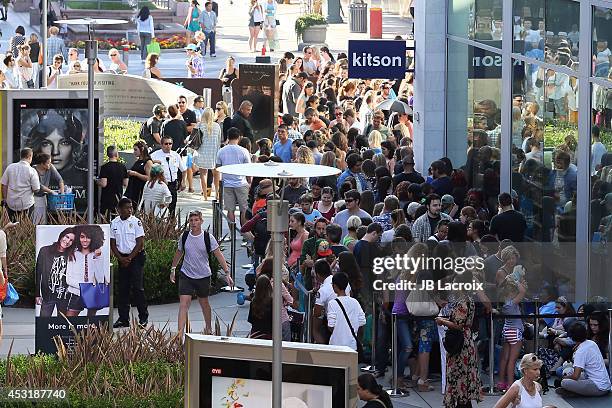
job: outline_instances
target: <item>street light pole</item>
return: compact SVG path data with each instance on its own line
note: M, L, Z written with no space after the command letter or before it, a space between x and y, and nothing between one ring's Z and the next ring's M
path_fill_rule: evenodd
M95 128L94 83L94 67L97 57L97 41L93 39L93 29L92 25L88 25L89 39L86 43L85 53L88 63L88 174L87 197L88 219L89 224L94 224L94 180L95 176L94 172L95 158Z
M42 83L42 87L46 89L48 78L47 73L48 59L47 55L48 25L47 14L48 16L48 0L39 0L43 2L42 10L41 31L43 48L43 52Z
M282 334L281 315L282 295L281 291L282 277L284 233L288 228L288 201L282 200L268 200L267 207L268 231L272 234L271 238L273 243L273 277L274 281L273 290L273 323L272 327L273 337L272 392L273 397L272 408L281 408L282 402Z

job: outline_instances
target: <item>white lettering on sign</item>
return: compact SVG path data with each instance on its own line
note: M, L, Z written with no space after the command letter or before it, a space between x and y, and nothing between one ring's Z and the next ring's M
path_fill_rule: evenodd
M502 56L499 55L493 56L488 55L483 57L477 56L473 57L473 66L476 67L484 66L485 67L489 67L493 66L500 67L502 66ZM517 66L522 65L522 61L518 60L514 60L512 65Z
M358 67L402 67L402 58L399 56L383 56L373 55L370 53L363 53L359 55L353 51L352 58L352 62L353 66Z

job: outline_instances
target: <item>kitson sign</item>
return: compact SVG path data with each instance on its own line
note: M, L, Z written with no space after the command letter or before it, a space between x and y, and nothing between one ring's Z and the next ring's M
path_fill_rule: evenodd
M349 40L348 52L349 68L349 77L357 79L377 78L394 79L400 79L404 78L406 71L406 42L397 40Z

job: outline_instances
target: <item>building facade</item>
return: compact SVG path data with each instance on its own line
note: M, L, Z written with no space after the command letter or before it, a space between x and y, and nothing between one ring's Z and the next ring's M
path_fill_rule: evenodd
M540 265L536 270L543 275L543 281L562 288L578 302L598 296L612 298L612 253L607 242L612 241L612 54L612 0L415 0L415 153L417 164L423 171L430 162L444 156L448 157L465 181L467 189L480 189L487 204L494 208L498 192L513 192L515 203L526 217L528 223L526 251L540 253Z

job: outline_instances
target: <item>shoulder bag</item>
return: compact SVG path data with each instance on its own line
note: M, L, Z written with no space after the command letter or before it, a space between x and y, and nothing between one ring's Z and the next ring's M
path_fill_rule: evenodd
M439 313L439 309L437 305L431 298L428 292L424 290L411 290L405 302L407 308L410 313L415 316L435 316Z
M361 342L358 338L354 330L350 321L343 305L337 297L335 300L338 304L342 311L346 321L356 342L357 346L358 359L358 363L362 363L365 362L365 357L362 343Z
M110 285L106 281L102 282L97 282L94 275L93 282L85 282L79 283L81 300L87 309L100 309L109 307L110 301Z

